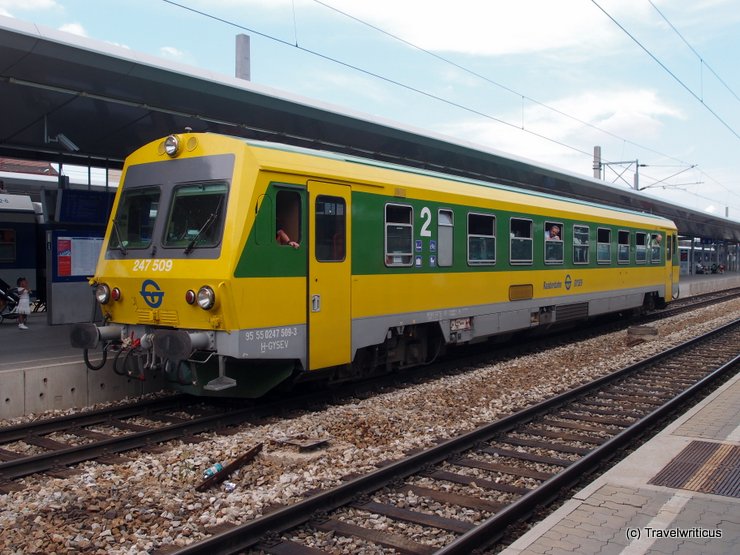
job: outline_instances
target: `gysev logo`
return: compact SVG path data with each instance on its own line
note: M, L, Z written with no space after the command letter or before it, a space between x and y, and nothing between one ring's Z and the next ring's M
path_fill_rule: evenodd
M146 280L142 282L140 293L147 305L153 308L158 308L162 302L164 294L157 283L153 280Z
M565 278L565 286L566 290L570 290L572 282L571 277L568 273Z

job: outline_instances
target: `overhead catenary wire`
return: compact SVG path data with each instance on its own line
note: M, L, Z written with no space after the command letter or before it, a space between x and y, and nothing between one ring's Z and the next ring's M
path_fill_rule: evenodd
M396 80L298 44L297 35L297 27L294 14L294 31L295 43L293 43L235 22L172 0L163 0L168 4L227 25L246 31L267 39L342 66L431 99L518 130L591 158L593 153L526 128L519 124L510 122L493 115ZM452 65L522 98L584 125L645 150L690 166L697 166L674 157L623 138L530 97L521 94L510 88L465 67L374 26L318 0L313 1L404 43L444 62ZM713 179L714 183L720 183Z
M730 93L736 100L740 101L740 97L720 76L707 62L703 56L698 52L668 19L658 7L654 3L652 0L647 0L650 4L661 17L665 21L684 43L696 56L702 65L708 69L717 79Z
M452 66L468 74L480 79L524 100L528 101L564 117L614 138L641 149L666 158L671 159L686 165L690 164L672 156L620 136L610 131L547 104L532 97L519 92L482 74L464 66L455 61L440 55L383 29L337 8L321 0L312 0L316 3L372 29L436 59Z
M411 42L378 26L337 8L322 0L313 0L313 2L404 44L436 59L482 80L516 96L528 101L576 122L641 149L678 162L688 169L696 168L698 164L693 164L638 143L618 135L531 97L462 65L452 60ZM738 194L700 170L709 179L731 194L740 197ZM522 113L522 122L520 129L524 130L524 116ZM654 163L651 167L658 167ZM666 180L661 178L660 182ZM646 176L650 179L656 179Z
M738 139L740 139L740 134L734 129L713 109L698 95L661 61L645 46L620 23L595 0L590 1L600 10L636 44L682 87L713 115L716 119Z
M590 157L593 154L579 148L528 129L523 129L520 125L512 123L492 115L440 96L360 67L339 59L259 31L243 25L183 4L172 0L162 0L166 3L191 12L254 34L312 55L394 85L462 110L522 131L534 136Z

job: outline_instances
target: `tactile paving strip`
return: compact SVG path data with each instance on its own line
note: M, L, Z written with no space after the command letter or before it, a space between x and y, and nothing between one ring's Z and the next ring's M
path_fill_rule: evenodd
M700 492L740 498L740 447L721 443L714 443L699 441L693 441L656 475L648 482L652 484Z

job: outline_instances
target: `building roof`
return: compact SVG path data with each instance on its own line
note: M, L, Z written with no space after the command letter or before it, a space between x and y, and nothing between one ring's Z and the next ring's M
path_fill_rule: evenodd
M681 234L740 241L740 223L647 197L642 194L471 144L331 106L235 78L172 63L127 49L0 16L0 96L3 100L3 116L0 120L0 156L120 167L124 157L144 143L186 128L342 152L577 198L660 215L676 221Z

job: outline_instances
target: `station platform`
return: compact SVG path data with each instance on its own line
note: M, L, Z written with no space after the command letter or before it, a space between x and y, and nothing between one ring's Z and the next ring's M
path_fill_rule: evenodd
M33 313L29 319L29 330L19 330L14 320L0 322L0 419L13 417L50 410L89 406L99 403L118 400L160 390L167 386L162 379L142 382L125 378L114 374L110 360L100 371L91 371L86 368L80 351L71 347L69 341L71 324L49 325L46 313ZM740 287L740 273L727 274L714 274L682 277L680 283L680 297L687 297L708 292ZM100 360L99 352L90 353L93 363Z
M50 410L89 406L161 390L164 386L161 380L142 382L114 374L110 360L100 371L87 370L81 350L71 347L70 342L71 324L49 325L46 312L29 314L27 331L19 329L15 320L4 320L0 325L0 419L38 413ZM90 354L91 363L101 361L100 350Z
M683 415L649 441L597 479L503 551L500 555L569 555L573 553L679 555L740 553L740 372L699 404Z
M679 282L679 298L689 297L698 295L740 287L740 273L727 273L723 274L704 274L685 276L681 276Z

